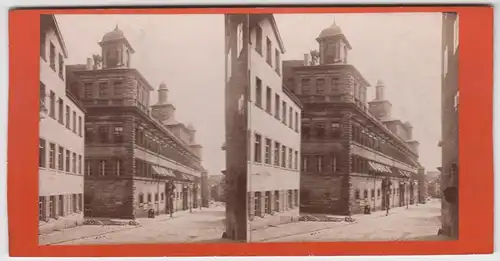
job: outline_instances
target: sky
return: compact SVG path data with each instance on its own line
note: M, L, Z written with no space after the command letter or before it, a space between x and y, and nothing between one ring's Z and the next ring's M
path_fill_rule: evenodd
M56 15L68 50L67 64L84 64L87 57L100 52L99 42L104 34L112 30L118 25L135 50L131 65L139 70L155 89L162 81L169 87L169 100L177 107L176 118L181 122L193 124L197 130L197 140L203 147L203 165L211 175L219 175L225 168L225 153L220 149L225 139L224 98L224 15ZM349 54L349 60L373 86L368 92L368 100L373 99L376 80L383 80L386 85L385 97L393 103L392 116L412 123L414 139L420 140L420 161L427 170L434 170L441 165L441 151L437 146L441 133L440 111L441 43L441 15L437 13L415 13L411 14L346 14L274 15L286 49L283 59L303 59L303 54L318 48L316 38L321 30L331 25L334 19L341 28L353 48ZM155 92L152 97L151 104L156 102L157 97Z

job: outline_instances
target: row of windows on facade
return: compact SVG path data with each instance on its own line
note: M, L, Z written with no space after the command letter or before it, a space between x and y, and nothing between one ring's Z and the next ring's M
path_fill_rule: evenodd
M64 80L64 58L62 54L61 53L57 54L56 53L56 48L53 42L51 41L50 40L49 47L50 45L49 54L49 63L50 67L54 70L55 73L56 69L56 54L58 58L58 74L61 79ZM46 34L43 32L41 32L40 37L40 55L42 59L46 62L47 61L46 54L47 56L46 43L47 45Z
M308 78L304 77L300 79L300 89L302 95L314 94L323 95L327 93L331 93L335 94L342 91L343 83L340 79L336 77L330 78L324 78L326 77L318 78ZM355 83L351 93L358 99L363 101L367 100L363 97L366 97L366 89L359 84L360 83ZM292 76L288 81L292 84L294 80ZM314 89L312 83L314 80Z
M144 193L139 193L138 198L138 202L140 207L143 207L147 205L155 203L164 202L165 198L165 194L166 193L163 192L159 193L155 193L154 196L154 203L153 200L153 194L151 193L147 193L147 201L145 201ZM174 196L173 200L181 200L184 194L188 193L186 192L176 192L172 194Z
M334 139L340 138L342 133L341 126L339 123L332 123L330 124L330 128L327 129L325 122L317 122L315 123L308 123L310 124L304 123L302 125L302 138L303 140L307 140L313 138L317 138L321 139L328 138L336 138Z
M270 165L274 158L273 166L279 166L283 168L298 170L298 151L294 151L293 149L281 144L275 141L273 147L273 142L270 138L265 138L264 151L264 163ZM262 136L258 134L255 134L254 155L254 162L258 163L262 163ZM271 151L274 151L273 155L272 156ZM281 150L281 157L280 154L280 148ZM288 151L288 158L287 155L287 149Z
M299 116L298 112L294 112L292 106L288 107L288 112L287 109L287 104L285 100L280 103L280 95L276 93L274 101L275 108L274 109L274 115L276 119L281 120L281 122L297 132L299 132L298 123L299 125ZM255 105L260 108L264 109L263 104L262 94L263 90L262 86L262 82L260 78L256 77L256 96ZM272 90L268 85L266 89L265 103L265 111L272 115ZM295 121L293 120L295 115Z
M357 143L364 146L372 149L390 157L406 164L413 165L415 164L413 160L408 156L409 152L404 152L397 148L393 145L385 141L385 140L375 133L371 132L367 129L353 124L352 127L352 140Z
M39 139L39 167L45 168L56 169L56 156L57 158L57 170L66 172L70 173L81 174L83 173L82 164L82 155L70 151L61 146L58 147L57 156L56 155L56 149L57 145L54 143L49 143L48 150L49 148L48 166L47 163L47 142L43 139Z
M316 156L308 155L302 155L302 171L309 172L314 172L312 171L319 172L330 171L335 172L340 171L339 158L341 158L337 155L332 155L328 157L323 155L314 155ZM314 159L314 163L310 162L313 158ZM311 166L315 166L315 169L311 168ZM329 158L326 161L325 158Z
M75 213L81 212L83 209L83 194L71 194L67 195L61 195L43 196L39 196L39 221L45 221L51 218L55 219L56 218L66 216Z
M187 155L190 153L186 152L182 152L177 149L181 146L174 148L168 145L167 146L168 142L164 141L158 141L154 139L161 139L159 138L153 138L146 134L145 131L138 128L136 128L135 133L135 144L149 151L160 155L166 158L171 159L177 162L190 167L195 168L197 167L193 165L193 161Z
M266 61L271 67L274 67L276 73L281 76L280 66L281 66L280 54L280 50L273 48L272 44L272 42L269 37L266 37ZM263 33L262 28L258 25L256 25L255 28L256 37L255 48L256 52L263 56ZM275 57L274 66L273 65L272 57L273 55L273 49L274 49L274 55Z
M121 159L85 159L85 175L90 176L98 176L102 177L109 176L122 176L124 169L124 161Z
M280 196L280 191L276 191L254 192L254 194L250 193L249 201L249 210L254 210L248 213L249 217L257 216L261 216L264 214L271 214L274 212L281 212L287 209L291 209L299 206L299 189L293 190L285 190L286 195L284 195L286 198Z
M97 142L106 144L107 143L124 143L123 128L121 125L110 126L112 125L101 125L96 128L93 126L87 125L85 131L85 143L89 144Z
M403 192L401 188L393 188L388 190L388 192L393 195L398 195ZM361 191L360 189L356 189L355 192L355 199L359 200L360 198L361 200ZM363 192L363 199L369 199L368 189L364 189ZM371 195L370 199L375 199L375 189L371 189ZM380 188L378 188L377 191L377 198L380 198L382 193Z
M77 114L76 110L71 111L71 107L67 104L64 111L64 102L62 98L57 99L58 109L58 115L57 119L60 124L65 125L67 129L72 130L76 134L78 134L81 138L82 134L82 127L83 121L82 116L78 116L77 120ZM55 120L56 118L56 97L55 93L51 89L49 96L49 116ZM40 82L40 104L45 106L46 87L44 83Z
M97 91L96 91L94 82L84 82L84 99L88 100L98 98L111 98L124 97L124 94L127 89L126 86L122 80L100 80L95 82L97 85ZM138 83L136 90L136 98L142 106L149 107L149 91L144 87Z

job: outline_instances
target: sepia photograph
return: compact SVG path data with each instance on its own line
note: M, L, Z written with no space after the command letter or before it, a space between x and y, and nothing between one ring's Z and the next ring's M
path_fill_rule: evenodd
M458 34L459 18L457 13L427 13L210 14L150 14L40 15L39 213L38 245L93 245L181 243L391 241L458 240Z

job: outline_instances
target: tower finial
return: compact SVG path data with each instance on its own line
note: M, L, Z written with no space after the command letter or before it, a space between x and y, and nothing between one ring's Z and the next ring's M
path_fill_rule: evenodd
M334 15L333 20L333 25L336 25L336 19Z
M114 30L114 31L118 31L119 29L118 24L116 24L116 26Z

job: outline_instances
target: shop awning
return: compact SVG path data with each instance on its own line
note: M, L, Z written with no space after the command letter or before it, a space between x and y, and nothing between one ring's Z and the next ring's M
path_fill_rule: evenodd
M152 166L153 172L155 172L155 174L166 177L171 177L175 178L176 177L173 173L173 172L168 169L162 167L156 166Z
M380 164L372 161L369 161L368 163L371 170L378 172L385 173L392 173L392 171L390 167L385 165Z
M399 171L401 175L401 176L406 177L411 177L411 173L407 171L403 170L399 170Z

